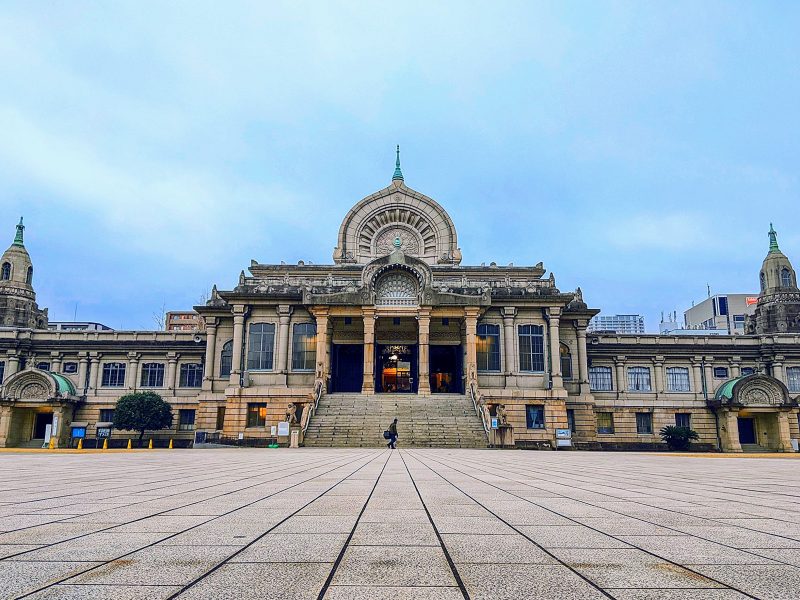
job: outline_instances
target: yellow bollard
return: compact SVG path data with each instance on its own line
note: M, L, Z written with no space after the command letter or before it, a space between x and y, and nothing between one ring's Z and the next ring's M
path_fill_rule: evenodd
M108 439L106 438L104 438L104 440L102 448L103 450L107 450L108 448Z
M54 450L55 448L55 437L53 436L51 436L48 447L50 450Z
M152 437L149 442L148 449L153 449L153 442Z
M174 440L170 439L168 448L171 449L173 449L173 441Z
M132 449L132 441L130 438L127 443L127 448L128 450Z
M83 448L83 440L81 437L78 442L77 449L78 450L82 450Z

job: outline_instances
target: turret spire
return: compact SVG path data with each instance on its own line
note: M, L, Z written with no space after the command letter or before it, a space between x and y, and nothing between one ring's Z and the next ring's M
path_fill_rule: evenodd
M24 234L24 230L23 217L20 217L20 220L16 227L16 235L14 241L12 245L19 246L24 246L23 240Z
M770 230L768 233L770 241L769 249L769 253L776 253L780 252L777 241L777 234L773 227L772 223L770 223Z
M397 145L396 152L397 157L396 158L396 167L391 181L395 181L397 180L402 181L404 180L400 165L400 154L399 145Z

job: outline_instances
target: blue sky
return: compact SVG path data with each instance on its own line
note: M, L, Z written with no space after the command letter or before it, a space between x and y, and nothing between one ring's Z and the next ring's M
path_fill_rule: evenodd
M757 272L766 252L768 223L774 220L783 252L800 262L800 182L800 2L393 2L389 3L195 2L3 2L0 11L0 229L10 244L18 215L25 214L26 244L35 262L37 300L58 320L93 320L118 328L153 328L153 312L191 307L215 284L229 290L252 258L265 263L308 261L329 264L340 221L353 203L390 183L396 142L400 144L406 184L438 200L455 220L465 264L545 262L563 291L582 286L587 303L608 313L641 312L655 331L661 311L683 310L707 292L749 292L757 289Z

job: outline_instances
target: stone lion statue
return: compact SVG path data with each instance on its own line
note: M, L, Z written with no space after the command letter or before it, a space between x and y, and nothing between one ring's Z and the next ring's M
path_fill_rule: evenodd
M504 404L497 404L496 407L496 416L498 420L499 425L504 426L508 426L508 419L506 410Z
M285 419L290 425L297 423L296 410L296 405L290 402L286 408Z

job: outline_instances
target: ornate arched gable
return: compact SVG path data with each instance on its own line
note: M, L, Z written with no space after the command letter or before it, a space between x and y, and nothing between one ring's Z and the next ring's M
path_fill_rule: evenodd
M42 370L31 368L14 374L8 377L0 389L0 395L3 400L21 402L39 401L45 402L53 400L76 400L74 386L67 378Z
M454 224L444 208L432 199L407 187L401 182L395 181L392 185L360 201L346 215L340 227L337 246L332 257L337 264L348 263L365 264L390 253L395 249L395 240L399 240L401 250L408 256L417 258L430 265L441 264L460 264L461 256Z
M718 389L715 395L714 402L719 405L729 405L743 407L761 408L787 406L796 403L790 398L788 388L779 380L771 376L760 374L753 374L730 380L722 384Z

